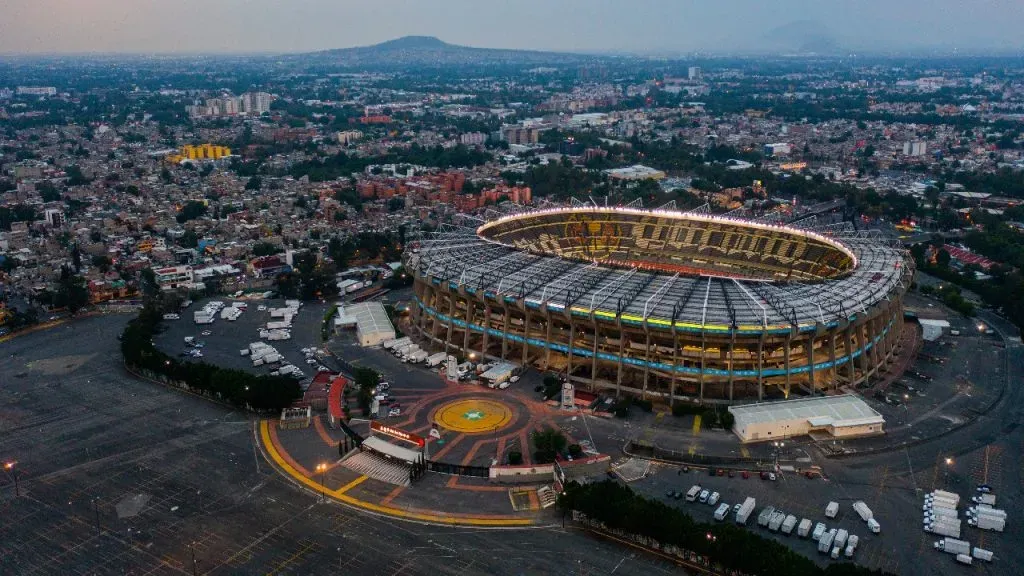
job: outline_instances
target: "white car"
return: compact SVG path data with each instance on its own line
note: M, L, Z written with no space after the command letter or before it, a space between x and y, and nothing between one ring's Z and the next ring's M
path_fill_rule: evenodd
M718 503L718 502L720 498L720 494L717 492L713 492L710 496L707 501L707 504L712 505L712 506Z
M514 383L519 381L520 378L517 374L516 376L512 376L509 380L510 383Z
M501 383L500 383L498 387L498 388L503 390L509 388L511 384L511 381L505 381Z
M709 497L710 497L710 492L707 490L702 490L699 495L699 500L702 504L707 502Z
M307 359L306 362L307 364L312 365L317 364L317 361L313 359Z
M213 333L212 332L208 330L205 330L201 332L202 337L203 336L209 336Z
M390 417L400 416L401 414L401 409L399 408L393 408L389 410L388 415Z
M267 306L263 305L258 305L257 310L260 311L265 311L267 310Z

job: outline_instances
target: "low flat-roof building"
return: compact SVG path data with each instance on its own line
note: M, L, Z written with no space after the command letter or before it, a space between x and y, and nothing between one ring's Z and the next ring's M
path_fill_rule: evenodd
M728 408L735 418L733 431L744 443L776 440L809 434L820 433L842 438L883 434L884 418L861 398L851 394L835 396L823 396L783 401L734 406Z
M357 337L360 345L365 347L378 345L384 341L395 338L395 330L386 311L380 302L365 302L338 308L339 318L355 318Z

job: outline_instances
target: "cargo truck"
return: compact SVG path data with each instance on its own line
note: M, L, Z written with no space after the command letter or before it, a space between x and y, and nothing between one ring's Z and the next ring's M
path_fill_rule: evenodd
M959 494L947 491L936 489L929 494L936 497L945 497L953 499L959 502Z
M848 541L844 554L846 558L852 558L857 546L859 541L859 537L855 535L850 535Z
M972 501L977 504L981 504L994 507L996 503L996 495L989 493L985 494L980 494L976 496L972 497Z
M867 521L867 525L871 532L876 534L880 533L880 525L876 520L872 518Z
M768 525L768 529L774 532L779 530L782 524L785 519L785 514L776 511L772 513L769 519Z
M944 538L937 541L933 544L934 549L947 553L954 554L968 554L972 551L969 542L953 538Z
M849 534L847 530L843 529L838 529L833 543L835 547L844 548L847 542L847 539Z
M742 504L740 508L736 513L736 524L745 525L756 506L756 499L749 497L747 497Z
M985 515L1004 518L1004 520L1007 516L1005 510L992 508L985 506L979 506L975 507L971 507L968 511L968 515L978 516Z
M757 521L758 525L762 527L767 527L772 515L775 513L775 509L770 506L766 507L759 513Z
M823 534L819 541L818 548L819 553L823 553L826 554L830 553L835 536L837 530L833 529Z
M411 363L417 363L426 360L428 357L428 353L422 350L418 350L413 353L405 358L405 361Z
M968 524L983 530L989 530L999 532L1003 532L1005 528L1005 519L983 515L976 518L972 518L968 519Z
M805 518L801 520L797 529L797 535L800 537L805 538L809 536L813 524L811 520Z
M783 522L781 527L781 531L786 535L790 535L797 524L797 518L793 515L788 515Z
M813 540L818 541L826 533L827 529L826 525L820 522L816 524L811 536Z
M828 503L825 510L825 516L831 519L836 517L838 513L839 509L839 504L833 501Z
M426 365L429 367L433 367L437 366L446 360L447 356L446 352L439 352L426 357Z
M971 565L973 561L972 557L966 554L958 554L956 557L956 561L962 564Z
M870 519L873 518L873 514L870 508L862 501L854 502L852 506L854 510L860 517L865 522Z
M988 562L991 562L993 558L993 554L991 551L983 549L976 547L972 548L972 555L974 558Z

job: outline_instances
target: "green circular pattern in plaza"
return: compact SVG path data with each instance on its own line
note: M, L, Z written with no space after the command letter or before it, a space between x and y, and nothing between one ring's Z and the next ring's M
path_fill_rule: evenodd
M433 420L447 430L470 434L492 432L503 428L512 420L513 414L512 408L501 402L483 399L464 399L448 403L441 406L436 410Z

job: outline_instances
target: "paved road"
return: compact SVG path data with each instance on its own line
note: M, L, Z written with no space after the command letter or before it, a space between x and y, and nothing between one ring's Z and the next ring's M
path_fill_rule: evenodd
M127 318L108 315L74 322L44 332L22 336L0 346L0 460L17 459L21 497L16 497L10 477L0 475L0 574L36 575L67 574L193 574L307 574L645 574L682 573L677 567L622 547L556 528L508 532L435 527L376 518L333 504L318 504L316 495L298 490L255 454L249 417L194 397L130 378L121 368L116 338Z

